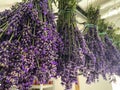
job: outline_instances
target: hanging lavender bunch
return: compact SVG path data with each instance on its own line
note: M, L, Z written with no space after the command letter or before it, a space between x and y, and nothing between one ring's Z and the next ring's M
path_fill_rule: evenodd
M87 28L85 35L85 39L87 42L89 48L92 53L93 51L93 55L94 54L96 58L95 69L94 76L95 76L99 77L97 76L102 75L104 79L106 79L106 75L109 74L114 74L112 73L116 72L117 62L119 63L119 55L120 55L118 50L113 45L109 38L105 36L105 38L103 41L99 35L98 29L96 25L98 24L99 18L100 17L99 12L99 8L95 8L91 6L90 7L89 9L88 7L87 14L87 22L91 24L86 24L86 28Z
M61 47L62 49L62 42L60 37L56 30L56 26L54 22L53 17L54 17L52 13L49 9L47 0L35 0L31 1L27 1L26 3L19 4L17 10L13 8L14 13L9 19L5 25L1 26L0 40L0 67L1 67L0 72L0 81L1 85L0 88L3 90L7 90L13 85L17 85L20 90L28 90L32 83L35 75L37 77L41 84L47 83L48 80L56 76L56 72L57 66L56 68L57 63L56 61L58 58L58 49L59 51Z
M82 49L82 51L85 57L85 60L83 65L79 70L83 76L85 76L87 78L86 83L88 83L88 84L92 82L95 82L96 79L98 79L98 73L96 73L96 64L97 60L95 56L91 50L90 52L90 50L85 39L85 38L79 30L75 31L77 32L76 35L76 36L78 39L77 40L79 43L79 45Z
M57 25L58 25L58 31L60 34L64 44L63 52L60 52L60 60L56 61L58 62L57 69L57 73L59 77L60 75L62 82L62 84L65 85L65 90L70 90L72 86L72 83L77 83L77 77L79 73L78 72L78 71L82 74L87 78L87 82L94 81L94 78L97 78L97 76L93 76L95 71L95 68L96 58L93 53L93 52L90 51L89 47L88 47L84 38L82 35L81 31L78 30L76 23L75 14L76 4L76 0L60 0L59 3L59 13Z
M86 34L85 33L85 38L87 43L90 50L91 51L92 51L96 58L95 68L95 72L94 75L97 74L97 75L101 74L104 78L105 80L106 78L106 72L105 71L107 62L106 64L105 48L105 47L104 43L103 43L98 35L98 30L97 32L96 26L93 25L93 27L91 26L88 27L88 30Z
M82 64L82 61L84 61L84 56L83 56L81 48L78 48L78 47L75 40L75 32L74 30L76 26L75 23L75 17L72 16L74 16L74 12L76 4L76 0L69 0L63 1L65 0L60 0L59 3L59 13L57 25L58 25L58 31L60 34L62 38L64 45L63 52L60 52L60 60L56 61L58 62L57 69L57 75L61 77L62 83L62 85L65 85L65 90L68 90L72 88L72 84L73 82L77 82L77 74L78 74L77 72L78 68L76 64Z
M86 24L85 28L86 28L84 36L85 36L85 39L89 48L91 52L93 52L94 55L96 59L95 66L95 70L93 74L93 76L96 76L98 80L100 74L101 75L102 75L105 80L106 78L106 70L105 72L106 68L106 63L107 65L106 60L105 51L106 53L105 49L105 45L103 41L101 39L98 33L98 29L97 26L96 26L100 17L99 12L99 8L97 8L99 7L95 8L91 5L90 5L86 12L87 12L87 20L88 24Z
M118 43L120 41L116 38L117 36L115 34L115 30L114 29L110 30L109 31L109 26L110 24L105 22L105 21L100 19L98 23L99 28L98 26L99 35L100 35L102 39L105 44L106 50L105 55L106 53L106 58L107 66L106 64L107 68L106 66L106 72L111 75L114 74L120 75L119 72L119 66L120 59L119 55L120 57L120 52L119 52L117 44L115 43L116 39Z
M120 54L119 50L115 47L110 39L106 34L104 38L104 39L106 47L106 54L105 52L107 60L107 65L106 72L108 72L110 74L115 74L119 75L119 71L120 59Z

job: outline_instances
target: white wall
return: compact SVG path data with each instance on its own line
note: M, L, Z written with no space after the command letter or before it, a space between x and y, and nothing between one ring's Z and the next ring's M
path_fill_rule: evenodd
M54 90L64 90L65 87L61 85L61 79L59 77L58 79L54 79ZM73 84L72 90L75 90L75 88Z
M102 76L101 78L100 76L99 82L93 83L89 85L85 83L86 80L87 79L81 76L79 78L80 86L80 90L112 90L112 87L110 82L108 81L103 80Z
M21 2L23 0L0 0L0 11L4 11L6 9L11 9L9 8L17 2Z
M81 76L77 77L79 78L79 84L80 82L79 86L80 84L80 90L112 90L112 87L110 83L108 82L110 81L106 81L102 79L102 78L101 76L99 82L94 83L90 84L91 85L86 84L86 78L85 78ZM64 87L60 84L61 82L60 78L56 80L54 80L55 84L55 89L53 90L64 90ZM72 90L75 90L75 87L73 86Z
M120 90L120 76L114 75L113 77L112 86L113 90Z

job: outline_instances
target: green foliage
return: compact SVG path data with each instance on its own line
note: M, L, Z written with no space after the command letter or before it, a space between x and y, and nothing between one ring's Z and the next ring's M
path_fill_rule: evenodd
M98 24L98 28L99 34L103 40L105 34L107 34L111 39L113 43L116 47L120 49L120 28L116 28L114 24L112 23L105 22L105 20L101 19L99 19Z
M62 29L60 28L63 27L63 28L66 27L67 24L68 28L72 27L73 29L74 25L76 26L75 12L76 10L76 0L59 0L58 3L59 3L58 7L59 9L58 16L58 20L57 24L58 22L57 26L58 24L57 28L58 26L58 31Z
M87 15L87 23L91 24L95 24L96 25L97 24L100 17L100 12L99 7L93 7L91 4L87 9L86 11Z
M22 0L22 2L27 2L29 0Z
M108 26L108 22L107 24L104 19L99 19L98 22L97 26L98 25L99 32L102 33L106 31L107 31Z
M114 28L114 29L108 32L109 37L111 38L114 44L114 45L118 46L116 47L120 49L120 28Z

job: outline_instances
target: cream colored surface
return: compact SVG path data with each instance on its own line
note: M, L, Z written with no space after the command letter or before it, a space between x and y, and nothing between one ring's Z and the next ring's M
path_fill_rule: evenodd
M55 87L54 85L54 90L64 90L65 87L61 85L61 81L59 77L58 79L54 79L54 83ZM76 90L75 89L74 83L72 89L72 90Z
M79 79L80 84L79 82L80 90L112 90L112 86L110 82L109 84L109 81L102 80L104 79L102 77L100 77L99 82L94 83L90 84L91 85L86 84L86 78L82 77L84 76L80 76L78 77ZM64 90L64 87L60 84L61 82L60 78L56 80L54 80L55 84L55 89L53 90ZM73 84L72 90L75 90L75 88Z
M23 0L0 0L0 11L4 11L6 9L11 9L9 8L17 2L21 2Z
M87 84L86 84L85 80L86 82L86 78L85 78L81 76L79 78L80 82L79 80L80 84L80 90L112 90L111 82L110 84L109 81L106 81L102 79L104 78L100 77L99 82L93 83L89 85Z
M114 81L112 81L112 89L115 90L120 90L120 76L115 75L112 77L116 80Z

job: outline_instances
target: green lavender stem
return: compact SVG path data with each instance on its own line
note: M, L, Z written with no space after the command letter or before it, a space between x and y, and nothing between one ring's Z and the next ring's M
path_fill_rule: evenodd
M5 30L0 34L0 39L3 35L7 30L7 24L1 29Z
M11 42L14 36L14 33L12 33L11 38L10 36L9 42Z
M2 28L9 22L6 22L1 25L0 24L0 28Z

